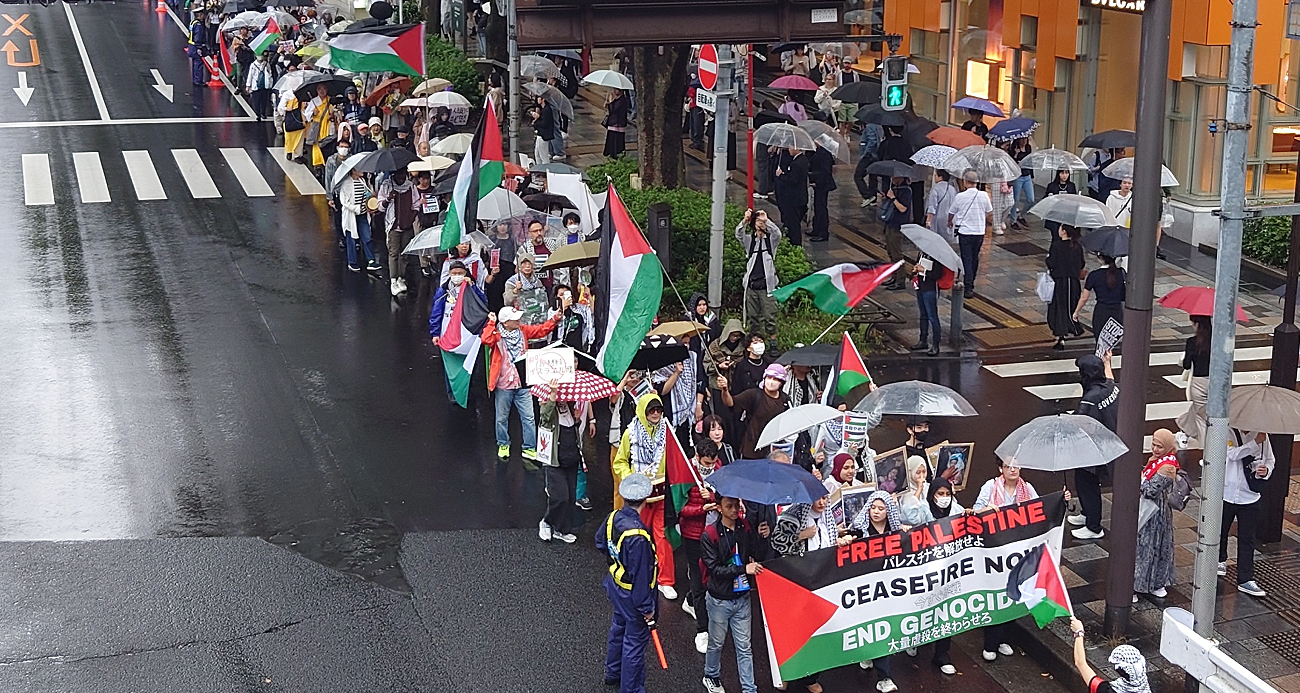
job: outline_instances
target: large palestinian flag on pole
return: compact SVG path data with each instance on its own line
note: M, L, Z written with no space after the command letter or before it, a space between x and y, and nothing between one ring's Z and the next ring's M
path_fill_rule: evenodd
M860 539L846 546L832 547L766 562L757 579L774 682L790 681L824 670L885 656L978 628L1007 622L1031 613L1028 606L1007 594L1008 578L1040 547L1059 556L1066 504L1062 492L1057 493L970 516L958 515L900 532Z
M1045 544L1039 544L1010 573L1007 584L1008 595L1028 608L1040 629L1056 617L1068 617L1073 613L1067 590L1060 573L1056 557L1047 549Z
M455 305L451 313L445 317L438 343L441 353L443 364L453 395L460 406L467 407L469 387L478 356L482 351L481 335L487 323L488 310L485 301L469 280L461 283Z
M842 315L846 314L873 290L904 264L901 260L893 264L877 264L865 267L850 263L842 263L826 268L799 280L778 288L773 293L773 297L782 302L786 301L799 289L805 289L813 295L814 304L825 312Z
M355 72L394 72L423 78L425 71L425 42L424 23L411 25L386 25L361 27L355 30L349 29L329 41L329 65L334 68Z
M503 151L500 132L491 99L485 98L484 112L473 136L470 147L460 165L440 238L440 249L449 250L465 240L474 229L477 219L479 200L501 184L504 173Z
M663 292L662 267L652 248L630 217L615 188L611 183L601 221L602 232L597 266L596 289L597 310L595 317L596 344L599 348L596 357L597 370L616 382L621 380L656 317Z

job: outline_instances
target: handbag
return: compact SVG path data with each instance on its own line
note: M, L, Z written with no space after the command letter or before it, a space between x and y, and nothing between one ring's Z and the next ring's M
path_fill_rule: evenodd
M286 109L284 116L284 130L287 132L293 132L303 130L305 125L300 109Z
M1039 298L1045 303L1050 303L1052 299L1055 289L1055 280L1046 272L1039 272L1037 279L1036 292Z
M307 128L303 141L305 145L315 145L319 141L321 125L320 121L313 119Z

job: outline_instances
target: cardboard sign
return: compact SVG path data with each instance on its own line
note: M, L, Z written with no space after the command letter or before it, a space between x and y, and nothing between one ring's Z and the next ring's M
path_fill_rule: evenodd
M550 429L539 427L537 430L537 436L536 440L537 446L536 450L538 459L549 465L551 462L553 451L553 433Z
M1108 318L1101 331L1096 337L1097 345L1095 354L1100 358L1103 357L1106 352L1111 350L1122 341L1124 330L1123 326L1112 318Z
M534 384L549 383L554 381L560 383L571 383L575 381L576 363L574 350L570 347L559 346L526 351L526 371L527 381Z

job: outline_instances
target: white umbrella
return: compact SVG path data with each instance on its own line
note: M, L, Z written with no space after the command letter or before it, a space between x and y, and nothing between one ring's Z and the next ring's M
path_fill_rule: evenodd
M419 97L417 98L407 98L399 104L400 107L417 108L428 107L427 99L423 97Z
M287 91L296 91L306 79L324 74L314 70L298 70L287 73L278 79L273 86L273 89L280 92Z
M628 91L633 90L633 85L630 79L625 75L619 72L611 70L596 70L584 77L582 81L589 85L596 85Z
M447 87L451 86L451 82L443 78L435 77L426 80L414 88L411 93L414 97L427 96L439 92L444 91Z
M456 162L452 159L436 155L426 157L422 157L420 161L413 162L408 165L408 172L429 171L439 171L449 167Z
M1232 387L1229 403L1229 419L1233 427L1245 431L1262 432L1280 435L1291 435L1300 434L1300 393L1283 387L1263 385Z
M756 447L766 447L779 440L789 438L801 432L843 417L844 413L835 408L817 403L811 403L798 406L780 413L767 424L761 433Z
M995 454L1001 459L1024 468L1055 472L1084 467L1094 467L1104 465L1126 453L1128 449L1118 436L1092 417L1072 414L1060 414L1038 417L1016 429L995 449Z
M223 26L223 30L227 32L234 31L244 27L253 28L259 28L265 25L267 20L263 13L251 10L247 10L236 15L226 22Z
M1102 172L1104 176L1119 180L1127 178L1132 179L1134 168L1134 157L1126 157L1117 160L1105 167ZM1173 187L1178 186L1179 182L1170 169L1162 164L1161 168L1160 187Z
M549 58L533 55L519 56L519 76L530 79L546 80L560 77L560 70Z
M850 161L850 147L838 131L823 122L809 119L798 124L798 127L807 131L813 139L814 144L821 146L842 162Z
M462 107L470 107L470 101L463 96L453 91L442 91L430 95L426 97L426 105L429 107L445 107L449 108Z
M472 143L473 134L468 133L457 133L441 139L431 147L431 154L463 154L468 151Z
M816 146L807 130L788 123L767 123L754 131L754 140L756 145L760 144L782 148L792 148L807 151L813 150Z
M960 273L963 267L961 258L948 241L938 234L922 226L914 224L903 224L900 230L917 248L940 264L956 273Z
M1099 228L1105 226L1116 226L1117 222L1111 210L1104 204L1087 196L1074 194L1049 195L1029 209L1028 213L1048 221L1053 221L1078 228Z
M503 188L496 187L478 201L477 219L487 221L493 221L509 218L526 212L530 209L525 202L516 194Z
M881 386L864 397L853 409L857 411L881 415L930 416L975 416L979 413L957 392L944 386L924 381L914 380L891 383Z
M352 154L340 164L331 181L331 189L336 188L348 175L359 162L368 156L371 152L364 152L356 154Z
M1048 148L1033 152L1025 157L1021 162L1022 167L1038 170L1054 172L1061 170L1087 170L1088 166L1080 157L1068 151L1052 148Z
M913 154L912 159L915 165L931 167L932 168L943 168L945 162L958 152L957 149L946 145L932 144L918 150Z
M1020 176L1020 165L1005 150L989 145L975 145L961 150L951 156L942 166L951 174L961 178L966 171L973 170L981 183L996 183L1013 181Z
M283 28L297 26L300 22L295 16L283 10L273 9L261 14L262 18L262 25L265 25L269 19L274 18L277 24Z
M402 252L402 254L431 255L437 254L440 250L441 235L443 227L442 225L437 225L424 230L417 234Z

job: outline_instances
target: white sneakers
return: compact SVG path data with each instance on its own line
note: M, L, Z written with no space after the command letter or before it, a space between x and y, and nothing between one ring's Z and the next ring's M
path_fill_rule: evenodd
M697 618L697 614L695 609L688 600L683 600L682 608L684 612L693 618Z
M572 544L576 542L577 538L576 535L556 532L553 535L554 538L568 544Z
M984 650L982 652L982 656L985 661L994 661L997 657L997 653L992 651Z
M917 648L906 648L905 651L908 656L913 657L917 656Z
M672 585L660 585L659 590L662 596L666 599L671 600L675 600L678 598L678 594Z
M945 664L940 666L940 670L943 674L951 676L957 673L955 666L951 664Z
M392 296L396 297L401 293L401 289L399 287L399 280L395 278L390 279L390 292Z
M719 679L713 678L705 676L702 680L704 686L707 693L725 693L725 689Z
M707 653L708 643L708 635L707 631L702 633L697 633L694 640L696 651L702 654Z
M1216 570L1216 574L1221 577L1226 576L1227 572L1227 565L1226 561L1222 562L1218 562Z
M1105 535L1104 531L1098 531L1094 532L1085 526L1081 526L1071 531L1071 536L1077 539L1086 540L1095 540L1103 538Z
M859 663L860 668L867 670L874 668L874 660L866 660Z
M552 529L544 519L539 522L539 538L544 541L549 541L553 538L553 533Z
M1014 650L1008 643L1002 643L997 646L996 652L986 650L982 651L982 656L985 661L995 661L998 655L1011 656L1015 654Z
M1078 514L1068 515L1067 519L1070 524L1076 526L1082 526L1086 525L1086 516L1081 513Z
M897 686L889 677L881 680L876 684L876 688L879 693L892 693L898 690Z
M1163 598L1167 597L1168 593L1166 588L1160 587L1150 592L1150 595L1157 598Z

